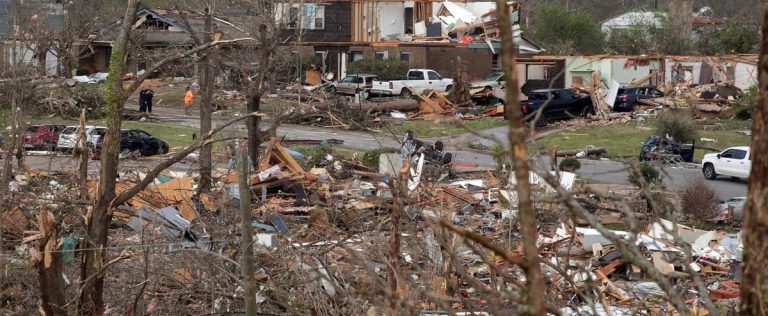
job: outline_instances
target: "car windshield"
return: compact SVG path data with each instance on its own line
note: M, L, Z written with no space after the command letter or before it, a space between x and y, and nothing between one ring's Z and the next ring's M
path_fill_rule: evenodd
M500 73L493 73L488 75L482 80L487 81L496 81L504 74Z
M77 132L78 128L79 127L67 127L60 133L65 134L72 134Z

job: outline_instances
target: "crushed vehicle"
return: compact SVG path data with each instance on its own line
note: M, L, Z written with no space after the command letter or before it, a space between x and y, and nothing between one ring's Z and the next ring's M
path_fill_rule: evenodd
M728 176L735 178L748 179L751 168L750 151L750 147L743 146L729 148L720 153L710 154L706 154L702 160L702 171L706 179L711 180L715 180L719 176Z
M370 93L374 95L395 96L412 97L414 93L420 93L425 90L450 91L453 86L453 79L446 78L442 78L436 71L428 69L410 69L407 73L405 77L394 80L373 80L372 87Z
M61 131L57 144L57 149L61 151L71 151L76 148L80 131L80 126L68 126ZM86 141L89 146L94 146L103 136L106 132L106 127L98 126L85 126Z
M632 87L628 88L619 88L613 108L613 112L633 112L639 101L637 100L658 98L666 96L663 92L653 87Z
M542 89L533 91L528 96L528 100L522 101L520 103L522 114L526 122L530 122L536 120L535 125L539 127L545 126L548 122L558 119L571 119L577 117L584 117L593 112L592 103L591 99L588 95L577 93L570 89ZM504 118L508 117L505 106ZM541 115L537 114L541 108Z
M641 145L641 150L639 158L641 161L662 160L668 162L693 162L694 152L694 143L688 144L680 144L673 137L663 138L657 135L649 135Z
M327 87L327 91L332 94L356 95L362 92L369 91L373 87L373 82L377 77L376 75L368 74L351 74L336 82L330 83Z
M734 222L738 223L742 222L743 208L746 202L746 197L741 196L739 197L733 197L725 201L721 201L718 210L718 214L708 221L712 222Z
M45 124L43 125L33 125L27 127L22 137L22 144L25 149L55 149L59 140L60 133L65 129L64 125Z

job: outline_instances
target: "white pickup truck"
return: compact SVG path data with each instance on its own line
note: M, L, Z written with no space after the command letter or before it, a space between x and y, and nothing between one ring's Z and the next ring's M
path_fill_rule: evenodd
M740 147L731 147L720 153L714 154L706 154L702 160L702 171L706 179L712 180L716 179L718 175L729 176L735 178L741 178L745 179L749 177L751 167L750 152L750 148L745 146Z
M428 69L410 69L404 78L395 80L374 80L370 91L371 95L400 95L406 97L412 97L412 92L419 93L425 90L435 89L439 91L449 91L453 86L453 79L446 78L442 78L436 71Z

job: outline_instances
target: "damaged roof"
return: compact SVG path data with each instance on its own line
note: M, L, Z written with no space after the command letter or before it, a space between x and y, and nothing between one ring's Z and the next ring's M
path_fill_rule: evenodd
M150 9L145 7L137 11L137 19L133 28L135 30L143 30L143 40L145 46L179 46L192 45L193 41L190 32L182 16L177 10L158 9ZM246 32L232 23L226 18L214 15L213 20L214 28L214 32L221 32L223 38L235 38L246 37ZM191 27L196 33L200 35L204 34L205 15L194 11L182 11ZM121 21L116 21L107 27L103 28L97 32L95 43L111 43Z

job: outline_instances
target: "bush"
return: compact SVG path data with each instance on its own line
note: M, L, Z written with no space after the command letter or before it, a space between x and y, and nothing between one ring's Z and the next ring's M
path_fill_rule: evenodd
M757 101L756 97L758 92L757 85L753 85L744 95L735 102L732 108L732 113L734 113L734 117L739 119L746 120L751 119Z
M725 27L719 29L711 34L710 42L705 51L709 54L713 55L728 54L735 54L758 53L757 47L759 30L757 26L751 25L741 22L728 23Z
M559 169L562 171L570 172L574 172L579 169L580 169L581 166L579 160L578 160L574 158L566 158L561 161L559 165Z
M533 37L538 41L547 49L547 53L552 54L566 55L571 54L590 54L602 52L603 44L603 35L598 24L587 12L569 10L559 5L553 4L551 5L545 5L536 10L535 15L535 23L532 28Z
M650 26L636 25L625 29L616 29L612 30L606 42L606 48L607 52L617 54L636 55L653 53L653 42L651 37Z
M689 116L679 112L673 111L668 111L663 113L656 118L655 124L656 133L663 138L667 135L672 136L677 143L684 143L692 141L697 137L698 133L696 122Z
M637 168L630 168L628 177L627 178L628 182L638 187L642 187L641 178L645 184L650 185L660 185L662 182L662 177L660 172L652 163L648 162L644 162Z
M717 215L719 208L719 200L714 189L710 185L705 182L697 180L689 180L680 195L682 211L694 221L700 223Z
M409 68L408 61L396 60L363 59L362 59L351 63L349 65L348 73L353 74L372 74L377 75L379 80L392 80L404 76L407 72Z

